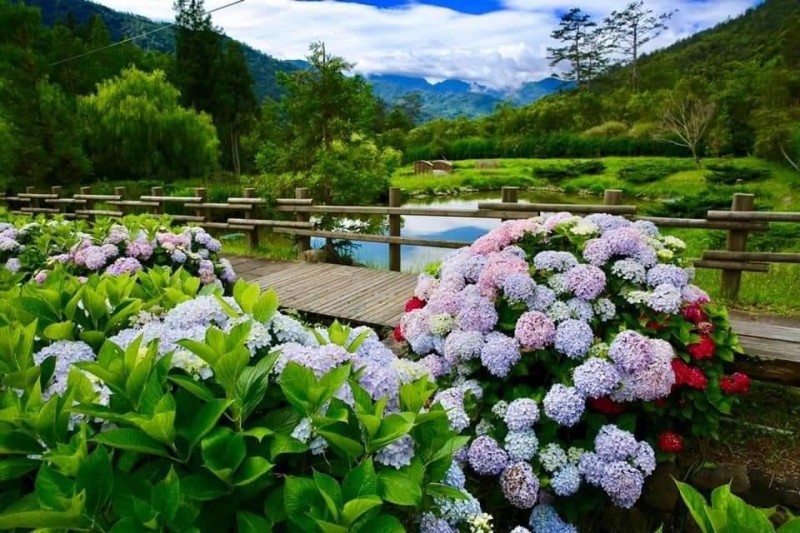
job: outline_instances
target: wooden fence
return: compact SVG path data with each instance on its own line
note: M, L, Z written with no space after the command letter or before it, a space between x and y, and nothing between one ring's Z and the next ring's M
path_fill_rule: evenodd
M194 188L194 196L182 197L164 196L161 187L154 187L149 194L136 199L127 199L124 187L116 187L113 195L93 195L90 187L82 187L80 193L63 198L61 188L56 186L48 193L37 193L33 187L28 187L25 193L3 198L13 213L55 215L92 220L99 216L116 217L143 211L156 215L167 214L177 221L192 223L209 229L242 231L248 233L251 249L259 245L259 228L270 228L273 232L295 235L300 257L310 248L310 237L388 244L388 262L390 270L401 271L401 246L421 246L439 248L459 248L468 244L460 241L436 240L401 236L402 216L484 218L505 220L526 218L547 212L567 211L580 214L603 213L617 214L633 220L648 220L663 228L683 228L727 231L726 249L704 251L701 257L692 260L695 267L722 270L722 292L728 299L735 299L739 291L743 272L768 272L771 263L800 263L800 253L767 253L746 251L749 233L766 231L772 222L800 222L800 213L753 211L754 195L734 193L730 211L708 211L705 218L697 219L640 216L636 205L623 205L622 190L606 190L601 204L578 204L519 203L517 187L503 187L500 202L483 202L475 209L441 209L422 207L401 207L401 191L397 188L390 188L388 206L361 206L315 205L306 188L296 188L295 198L278 199L272 208L274 212L294 215L294 220L265 219L266 200L256 197L254 188L245 189L243 197L232 197L221 203L208 202L206 188ZM313 215L379 215L388 217L388 234L366 234L316 229L309 218ZM195 214L168 214L169 204L178 204Z

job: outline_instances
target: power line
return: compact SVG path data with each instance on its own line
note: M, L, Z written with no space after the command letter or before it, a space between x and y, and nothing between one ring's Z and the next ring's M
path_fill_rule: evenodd
M169 29L177 25L177 22L172 22L132 37L113 43L109 45L88 51L50 64L51 67L85 57L89 55L109 49L135 40L144 37ZM203 15L208 15L228 8L244 2L246 0L236 0L232 2L204 12Z

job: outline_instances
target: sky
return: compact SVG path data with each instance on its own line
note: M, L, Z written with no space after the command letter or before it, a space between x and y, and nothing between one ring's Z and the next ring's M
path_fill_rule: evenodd
M397 74L423 77L431 81L459 79L499 89L515 87L526 81L535 81L551 75L555 70L548 65L546 47L554 45L549 34L557 26L559 14L577 5L600 21L612 11L624 8L628 0L434 0L245 0L239 4L213 14L213 21L230 36L279 59L298 59L306 56L310 42L324 41L329 52L356 63L356 70L365 74ZM646 5L658 13L677 8L668 30L646 46L645 51L664 46L740 14L760 0L646 0ZM160 20L172 20L171 0L94 0L106 6ZM211 9L227 4L231 0L206 0L206 8Z

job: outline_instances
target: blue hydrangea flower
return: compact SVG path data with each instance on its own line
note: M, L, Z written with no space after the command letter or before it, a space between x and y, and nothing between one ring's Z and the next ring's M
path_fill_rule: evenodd
M500 481L501 488L507 500L515 507L522 509L529 509L534 506L537 500L539 488L539 482L529 463L525 462L517 462L508 467L502 474Z
M558 272L564 272L577 265L578 262L574 255L568 252L556 251L542 251L535 255L532 263L537 270L542 270Z
M591 214L584 217L584 221L592 223L598 226L603 233L620 228L628 227L632 225L630 221L621 216L604 213L597 213L595 214Z
M540 311L542 312L548 309L556 300L556 295L554 291L548 287L541 285L536 285L532 297L526 302L530 311Z
M647 476L653 473L656 467L656 462L654 450L652 448L647 442L640 442L637 450L633 457L633 464Z
M639 443L631 433L627 432L612 424L607 424L602 427L595 438L595 452L602 458L609 462L616 460L625 460L630 457L635 455L639 449Z
M555 344L555 349L570 358L575 359L582 357L588 352L593 341L594 335L591 327L588 323L578 320L570 319L562 322L556 327Z
M614 365L608 361L593 357L576 367L573 372L573 380L575 388L579 393L588 398L599 398L610 394L620 383L620 376Z
M440 390L434 397L433 401L440 404L447 414L450 426L455 432L460 432L469 427L470 420L464 406L464 392L458 387L448 389Z
M575 297L566 302L570 312L570 317L579 320L589 322L594 316L594 310L592 304L587 301L577 297Z
M655 287L662 285L671 285L679 289L688 285L689 281L689 273L684 269L675 265L663 264L659 264L651 268L647 273L647 282L650 286Z
M621 373L634 373L645 369L652 363L656 356L654 346L650 339L637 332L630 330L626 330L619 333L612 342L609 348L609 357L615 364Z
M577 466L570 464L557 471L551 479L551 486L556 495L564 497L573 495L579 490L581 483L581 478Z
M531 531L526 528L521 526L516 527L509 532L511 533L531 533Z
M502 287L504 296L512 303L519 303L526 302L533 297L536 285L534 281L529 274L525 273L514 272L508 275L505 279Z
M520 431L531 428L539 420L539 409L535 401L529 398L520 398L509 403L503 418L509 431Z
M405 435L380 449L375 455L375 461L381 464L399 469L410 464L414 456L414 442L410 435Z
M511 431L507 433L504 443L504 447L511 461L529 461L533 459L536 454L538 447L538 439L533 430L528 429L520 431Z
M647 270L642 264L632 259L622 259L614 263L611 268L611 273L616 276L624 280L637 284L646 282Z
M669 314L677 314L680 310L683 299L682 294L680 289L670 284L663 284L657 286L650 295L647 301L647 305L654 310Z
M644 477L640 471L626 462L622 461L617 461L608 464L605 468L601 481L601 487L617 506L628 509L632 507L638 500L641 495L644 483Z
M600 238L596 238L586 242L583 252L583 256L589 264L596 266L601 266L609 260L613 254L613 252L609 245L607 240Z
M506 468L508 461L508 455L493 438L486 436L480 436L473 441L468 450L468 457L469 463L475 472L481 475L497 476Z
M579 471L586 481L591 484L599 487L603 478L605 469L607 462L595 452L587 452L582 455L578 464Z
M555 322L561 322L570 319L572 316L572 311L568 304L560 300L556 300L547 310L547 316Z
M604 322L611 320L616 317L616 307L614 303L610 300L606 298L600 298L595 302L594 306L594 310L600 320Z
M443 484L456 489L464 489L466 481L466 478L462 468L458 463L454 461L448 470L442 482Z
M493 331L486 335L484 345L481 352L480 359L485 368L493 375L501 378L507 376L513 366L520 360L521 356L518 343L515 339L507 336L497 331Z
M574 388L565 386L561 384L555 384L546 395L543 402L544 410L547 416L561 425L568 427L574 426L580 419L583 414L585 407L585 400Z
M420 533L458 533L458 531L454 528L445 520L437 517L431 513L425 513L422 517L420 524Z
M534 508L530 518L530 525L533 533L578 533L576 528L570 524L565 523L560 517L552 506L543 504L539 504Z
M549 472L554 472L564 467L568 464L568 457L565 451L556 443L551 443L542 448L539 454L539 459L544 469Z
M477 331L472 331L452 330L446 339L444 346L444 357L452 364L462 361L478 358L483 348L484 342L484 338L483 334Z
M493 302L487 298L481 297L469 298L463 302L463 305L457 316L457 323L459 328L466 331L477 331L483 333L487 333L492 330L497 323L498 317L496 309Z

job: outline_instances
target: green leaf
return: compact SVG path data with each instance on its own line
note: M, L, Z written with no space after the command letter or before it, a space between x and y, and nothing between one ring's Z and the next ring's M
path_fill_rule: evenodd
M13 458L9 459L4 459L0 460L0 482L4 482L16 479L39 467L41 462L37 460L25 458Z
M368 521L358 528L357 533L405 533L406 531L399 519L392 515L382 514Z
M174 519L177 513L181 495L179 478L171 467L166 477L153 488L150 502L151 506L159 515L163 522L168 523Z
M0 514L0 529L37 529L50 528L59 530L72 529L80 529L84 527L84 521L80 513L80 509L71 509L66 511L30 510Z
M245 486L253 483L271 471L274 465L262 457L254 456L246 459L236 473L233 484L236 486Z
M341 489L338 483L333 477L315 470L313 471L313 478L315 483L324 500L329 511L335 520L339 521L339 511L342 506L342 494Z
M777 533L800 533L800 517L796 518L793 518L784 523L778 530L777 528Z
M71 506L73 498L75 494L75 482L46 465L42 465L37 474L35 482L35 492L39 502L45 507L57 511L67 511Z
M212 366L217 382L227 391L233 393L236 389L237 382L243 370L248 364L250 360L250 354L248 350L245 346L240 346L221 356Z
M271 531L272 525L266 518L246 511L239 511L237 514L237 529L239 533L265 533Z
M110 456L104 446L98 446L80 465L76 481L78 489L86 492L86 510L93 518L99 513L109 500L113 491L114 475Z
M348 528L337 524L322 520L315 519L316 524L323 533L348 533Z
M168 380L174 383L196 397L206 402L211 402L215 400L214 394L203 384L188 376L178 374L167 376Z
M414 425L415 415L411 413L394 413L384 418L377 435L369 444L370 451L375 451L391 443L408 434Z
M189 339L185 339L177 342L178 345L188 350L200 358L211 366L213 366L216 362L220 354L213 348L206 343Z
M49 339L54 341L67 340L72 340L75 324L70 321L51 324L44 329L44 336Z
M378 480L372 459L368 457L361 462L357 467L349 471L345 476L342 483L342 492L344 501L348 501L377 494Z
M315 501L319 501L320 497L316 484L312 479L292 476L287 476L285 481L284 490L284 500L286 512L289 516L296 515L304 515L306 510L313 506Z
M119 449L132 451L156 456L167 457L168 455L160 443L140 430L131 428L116 428L97 434L92 440L95 442Z
M251 314L258 321L262 323L266 323L272 318L279 307L279 299L277 294L274 289L269 289L260 295L253 308Z
M742 531L763 531L768 532L774 529L770 521L759 509L749 506L740 498L732 494L728 499L728 504L726 509L727 523L734 526Z
M274 431L268 428L264 427L253 427L249 429L242 432L245 437L249 437L254 438L260 442L266 437L274 435Z
M189 444L188 448L190 452L202 438L206 436L217 424L220 418L231 404L230 400L215 399L210 401L199 410L194 416L185 436Z
M29 434L19 431L9 431L7 432L0 432L0 454L6 455L13 454L28 455L41 454L43 448L36 439Z
M312 370L293 362L289 362L281 373L280 384L286 398L297 410L306 415L311 415L311 400L319 386Z
M699 492L689 485L676 480L674 480L679 490L681 497L702 533L713 533L715 530L708 513L708 509L707 502Z
M360 442L336 432L333 430L325 430L319 429L318 434L324 438L334 447L338 449L351 459L357 459L364 453L364 449Z
M382 499L401 506L419 506L422 501L422 491L419 483L415 482L409 475L401 470L387 469L378 473L378 494Z
M351 526L364 514L371 510L382 505L382 500L376 496L368 496L366 497L353 499L345 504L342 513L342 520L347 527Z
M181 479L181 492L187 498L198 501L211 501L216 500L228 494L229 489L224 483L209 474L196 474L185 477Z
M453 500L468 500L467 496L462 491L446 485L436 483L432 483L427 486L426 491L428 495L440 497Z
M231 481L234 473L244 459L247 452L244 437L240 434L234 433L231 429L224 427L219 427L202 441L201 446L204 466L214 473L218 478L227 483Z
M274 461L279 455L290 454L305 453L309 449L308 445L287 435L280 433L276 433L270 441L270 458Z

